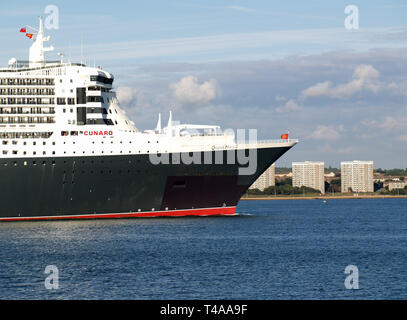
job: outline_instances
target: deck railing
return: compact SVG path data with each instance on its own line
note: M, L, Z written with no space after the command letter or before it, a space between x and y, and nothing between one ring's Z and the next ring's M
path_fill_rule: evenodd
M298 143L299 140L297 139L276 139L272 140L258 140L253 142L253 143L262 144L266 144L283 143L294 143L292 142Z

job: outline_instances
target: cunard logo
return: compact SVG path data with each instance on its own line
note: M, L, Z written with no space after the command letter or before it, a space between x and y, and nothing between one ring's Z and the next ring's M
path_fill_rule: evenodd
M82 133L86 136L109 136L113 135L113 131L85 131Z

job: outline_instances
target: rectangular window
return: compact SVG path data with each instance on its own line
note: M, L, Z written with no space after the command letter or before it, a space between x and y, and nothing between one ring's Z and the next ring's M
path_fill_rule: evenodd
M87 123L87 119L86 114L87 116L87 111L86 107L78 107L77 110L77 119L76 121L78 125L85 125Z
M103 97L99 96L87 96L87 102L102 102L102 103L104 102Z
M60 105L65 105L66 103L66 99L64 98L57 98L57 104Z
M113 82L113 78L110 78L110 79L103 76L97 75L98 76L94 75L91 75L90 77L90 81L94 81L103 83L108 84L112 84Z
M76 98L77 100L77 104L86 104L86 88L77 88L77 96L76 94L77 98Z

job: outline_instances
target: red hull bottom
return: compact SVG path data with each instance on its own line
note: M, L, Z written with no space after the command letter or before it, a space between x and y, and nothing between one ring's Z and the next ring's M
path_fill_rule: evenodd
M190 209L163 211L138 212L122 213L96 214L73 215L51 216L22 217L16 217L0 218L0 221L22 221L45 220L65 220L88 219L97 219L128 218L137 218L160 217L172 217L195 216L205 216L228 215L235 215L235 211L236 207L218 207L216 208Z

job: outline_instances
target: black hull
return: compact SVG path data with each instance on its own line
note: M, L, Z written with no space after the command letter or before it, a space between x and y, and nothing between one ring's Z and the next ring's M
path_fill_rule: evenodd
M239 164L226 164L226 151L224 151L224 164L152 164L148 155L129 155L86 157L3 159L0 164L0 204L0 220L17 220L27 218L34 219L44 217L51 218L96 217L104 214L107 218L119 213L133 213L160 212L171 212L175 210L185 210L203 208L234 208L243 194L256 179L273 163L291 147L257 149L257 169L253 175L238 175Z

